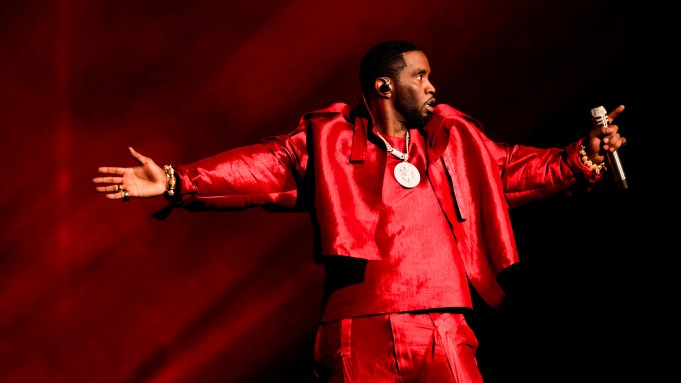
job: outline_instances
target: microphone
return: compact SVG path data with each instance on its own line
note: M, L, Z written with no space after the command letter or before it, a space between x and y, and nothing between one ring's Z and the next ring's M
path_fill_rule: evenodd
M620 190L624 190L628 188L626 177L617 151L612 152L608 151L607 153L607 157L614 176L614 178ZM602 106L600 106L595 108L591 109L592 120L596 128L601 128L609 126L606 109Z

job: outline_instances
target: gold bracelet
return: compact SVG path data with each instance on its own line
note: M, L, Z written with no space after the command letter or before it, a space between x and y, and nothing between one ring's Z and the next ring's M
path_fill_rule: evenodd
M591 169L593 173L598 174L602 171L603 171L607 170L605 166L605 162L601 162L600 164L595 164L588 156L585 149L586 149L584 145L580 145L579 152L580 156L581 154L581 159L584 165Z
M176 182L176 178L174 172L174 168L170 165L169 165L162 166L166 176L169 180L168 187L166 191L169 196L174 196L175 192Z

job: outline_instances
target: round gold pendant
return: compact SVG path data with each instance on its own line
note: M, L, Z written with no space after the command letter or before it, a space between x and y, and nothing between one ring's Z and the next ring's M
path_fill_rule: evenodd
M407 188L412 188L418 185L420 181L420 174L417 168L413 165L407 162L400 162L394 169L394 175L397 181L403 186Z

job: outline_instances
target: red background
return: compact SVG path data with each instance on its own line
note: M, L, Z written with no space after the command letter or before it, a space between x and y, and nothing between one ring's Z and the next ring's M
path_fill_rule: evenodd
M184 163L295 128L301 114L337 101L355 103L360 95L356 70L363 51L381 39L407 38L425 47L440 102L449 103L480 119L494 140L543 146L568 144L591 128L589 110L597 105L628 107L617 121L630 143L619 152L632 188L619 193L608 179L587 196L559 197L515 210L513 216L523 263L508 272L509 300L496 312L483 307L471 319L480 337L479 363L488 381L553 381L557 378L579 378L588 371L605 381L645 369L636 353L647 340L635 331L643 323L632 308L645 307L650 275L647 255L654 254L655 230L641 236L648 207L649 167L654 155L643 142L657 94L646 90L657 74L645 9L615 1L358 1L267 0L235 1L161 1L57 0L49 1L4 1L0 6L0 126L2 133L0 200L3 226L0 238L0 381L7 383L46 382L307 382L321 295L322 270L312 263L309 221L305 214L282 214L253 209L241 212L192 213L177 210L164 222L151 216L166 204L164 200L109 201L93 191L97 166L134 166L125 149L129 145L160 163ZM647 250L630 254L641 244ZM628 328L625 336L613 326Z

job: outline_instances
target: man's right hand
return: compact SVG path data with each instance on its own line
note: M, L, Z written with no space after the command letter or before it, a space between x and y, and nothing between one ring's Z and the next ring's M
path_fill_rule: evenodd
M138 162L138 166L132 167L99 167L98 171L102 176L93 178L93 182L97 185L95 188L96 192L105 193L105 197L112 200L121 199L128 201L131 197L144 198L156 197L164 194L167 189L168 178L166 176L165 171L150 158L146 157L129 147L128 149L132 157Z

